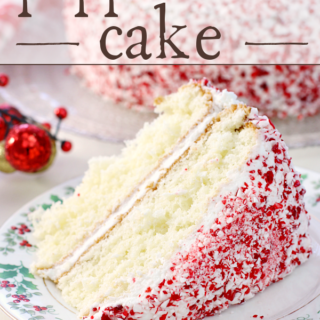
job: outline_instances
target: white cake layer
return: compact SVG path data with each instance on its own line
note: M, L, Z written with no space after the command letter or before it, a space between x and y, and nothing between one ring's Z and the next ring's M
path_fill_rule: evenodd
M250 112L250 108L238 107L234 112L232 107L220 113L216 123L203 122L196 128L204 133L199 141L185 144L188 150L180 160L171 167L166 176L159 183L156 189L151 189L143 200L135 206L126 218L110 232L110 234L87 252L70 272L59 280L58 286L62 291L64 299L71 305L80 310L81 314L86 314L93 303L102 301L108 297L119 297L128 292L128 287L136 281L140 281L144 275L162 268L185 239L198 228L212 198L217 195L221 186L229 181L229 174L245 163L252 149L257 143L257 135L253 127L243 127L245 118Z
M144 195L146 190L157 183L167 168L169 168L198 137L203 131L207 123L222 109L236 102L236 96L225 91L203 90L199 85L191 84L181 89L178 93L159 100L158 112L162 113L158 119L152 124L146 124L135 140L129 142L120 157L104 158L93 159L90 164L90 169L86 174L82 184L76 190L74 196L66 200L62 204L58 203L44 213L39 211L33 215L35 226L35 236L38 240L38 259L34 267L41 276L56 280L74 264L83 253L117 223L118 219L129 211L133 204Z

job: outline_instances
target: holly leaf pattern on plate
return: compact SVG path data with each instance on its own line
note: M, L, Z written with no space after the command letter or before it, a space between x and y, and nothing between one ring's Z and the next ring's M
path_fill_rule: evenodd
M18 272L17 274L17 271L5 271L1 273L0 274L0 278L5 279L13 278L13 277L17 276Z
M4 269L5 270L12 270L18 268L19 266L7 264L0 264L0 268Z
M63 200L56 195L51 195L50 198L52 201L56 203L57 202L61 202L62 204Z
M34 315L35 313L35 311L31 310L27 310L27 313L31 314L29 315Z
M35 279L34 275L29 272L29 269L23 266L23 267L19 269L19 271L23 276L33 279Z
M19 285L16 292L18 294L23 294L27 291L24 286L20 285Z
M24 279L24 280L21 281L21 285L22 284L28 288L32 290L38 290L38 287L35 285L30 281L28 281Z
M46 210L51 208L52 204L42 204L43 211L44 210Z

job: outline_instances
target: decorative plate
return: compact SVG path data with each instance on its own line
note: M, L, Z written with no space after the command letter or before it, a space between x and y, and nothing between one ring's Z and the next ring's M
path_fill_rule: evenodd
M49 209L53 202L61 201L73 193L75 188L80 182L82 178L77 178L61 185L38 197L23 207L8 220L0 229L0 307L11 319L26 320L77 320L77 312L63 301L59 291L51 281L44 280L32 274L29 269L33 259L33 254L38 249L27 241L33 227L28 220L28 214L40 206L45 209ZM296 168L301 174L301 178L307 191L305 198L307 208L311 216L310 232L313 242L313 253L309 261L296 269L292 274L281 281L270 286L266 290L244 304L231 307L220 315L214 317L213 319L224 320L244 320L253 319L276 320L280 319L289 320L320 320L320 174L301 168Z

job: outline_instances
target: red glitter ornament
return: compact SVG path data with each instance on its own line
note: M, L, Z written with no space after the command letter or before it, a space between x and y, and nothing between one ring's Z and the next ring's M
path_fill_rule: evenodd
M61 149L65 152L69 152L72 148L72 143L68 141L63 141L61 144Z
M7 130L8 123L14 124L18 124L22 123L18 120L12 117L10 116L15 116L21 118L22 116L20 112L15 108L7 104L4 104L0 105L0 141L2 141L5 137ZM1 113L1 111L5 111L7 114Z
M9 77L8 76L4 74L0 74L0 86L3 87L7 85L9 81Z
M5 138L6 130L7 126L3 118L0 117L0 141L1 141Z
M52 151L52 147L50 139L45 130L41 129L35 125L29 124L21 124L13 127L10 131L6 139L5 146L5 156L7 160L15 169L26 172L35 172L39 170L47 164L50 158Z
M1 104L0 107L0 111L4 111L8 114L3 114L2 117L8 122L12 122L12 124L19 124L22 122L10 116L14 116L20 118L22 118L23 117L19 110L14 107L7 104Z
M68 114L66 109L62 107L58 107L60 108L56 108L55 111L54 110L56 116L60 119L64 119L66 118Z

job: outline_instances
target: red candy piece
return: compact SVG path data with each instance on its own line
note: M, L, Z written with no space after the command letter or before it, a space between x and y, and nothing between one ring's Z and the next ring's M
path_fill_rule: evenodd
M63 141L61 145L61 149L65 152L69 152L72 148L72 146L71 142L67 141Z
M56 108L55 111L54 110L56 116L60 119L65 119L67 117L68 113L66 109L62 107L58 107L60 108Z
M1 87L5 87L9 82L9 78L8 76L4 74L0 74L0 85Z
M296 188L300 186L301 184L299 180L296 180L294 184L294 188L295 186Z
M5 156L7 160L15 169L26 172L35 172L39 170L47 164L51 155L52 149L50 139L46 131L34 125L26 124L22 124L13 127L6 138L5 147Z

